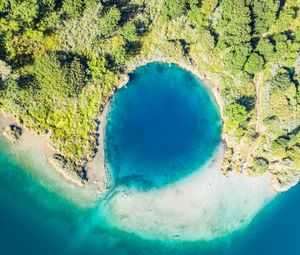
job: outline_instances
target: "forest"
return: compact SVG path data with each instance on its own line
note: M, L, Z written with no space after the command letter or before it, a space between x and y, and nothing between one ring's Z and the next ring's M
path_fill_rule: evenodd
M65 160L81 175L81 168L94 156L96 124L93 120L115 91L123 76L138 63L147 60L165 61L189 65L213 82L222 99L221 115L224 123L222 137L227 146L223 167L224 174L234 170L239 172L245 169L250 175L260 175L269 170L274 176L274 181L281 185L299 178L300 174L300 25L300 0L118 0L0 0L0 104L4 111L12 114L28 128L44 133L50 133L52 145Z

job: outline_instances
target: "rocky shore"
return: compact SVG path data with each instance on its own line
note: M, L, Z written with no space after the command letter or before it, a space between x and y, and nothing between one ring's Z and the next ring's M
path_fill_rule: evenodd
M50 141L50 134L41 134L27 129L18 122L14 117L7 114L1 109L0 114L0 133L12 143L12 146L16 146L20 143L23 145L30 147L33 143L37 143L41 145L38 149L40 155L47 160L48 165L58 174L61 176L63 181L68 183L89 193L94 197L97 198L101 196L106 192L111 181L109 177L110 175L105 168L104 149L104 136L105 118L109 107L108 103L100 115L95 120L98 124L97 136L98 135L96 151L97 152L94 158L87 163L84 169L86 173L85 178L81 178L69 165L64 162L63 158L59 157L59 153L52 148Z
M7 125L3 132L3 134L10 142L14 143L18 143L20 139L23 132L23 129L21 127L14 124L9 124L11 125Z

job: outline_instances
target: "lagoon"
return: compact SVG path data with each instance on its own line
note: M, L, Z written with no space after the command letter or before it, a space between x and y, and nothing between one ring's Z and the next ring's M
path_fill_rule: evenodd
M205 125L199 125L196 133L183 123L175 122L179 124L168 139L153 141L141 140L151 146L146 151L154 154L141 165L141 160L133 161L135 154L126 154L125 166L119 170L115 169L117 151L107 151L109 164L117 181L106 196L95 203L86 205L72 202L74 198L85 201L86 195L63 182L55 173L48 175L46 159L34 155L34 151L16 149L14 145L10 144L0 136L0 254L18 254L97 255L157 254L188 255L213 255L268 254L279 255L299 253L300 206L298 200L300 193L299 185L286 193L278 196L271 202L266 204L264 195L270 192L263 179L255 180L245 176L221 177L218 173L218 161L215 157L222 154L220 147L220 120L217 108L212 97L200 81L187 72L174 65L151 64L134 72L131 76L131 85L119 91L112 103L106 131L106 150L110 139L116 145L126 145L123 137L111 137L110 128L121 131L130 128L124 124L130 122L136 128L141 116L132 120L133 115L119 116L122 112L116 106L125 104L147 102L146 106L151 103L144 99L140 101L142 93L136 98L127 101L127 95L132 96L130 88L143 90L143 83L153 97L161 90L167 96L168 83L153 82L153 72L167 82L173 74L172 83L179 91L173 95L173 108L177 107L177 99L185 102L184 114L179 111L181 120L192 121ZM170 147L174 146L170 138L178 137L184 128L200 139L192 141L189 133L177 141L180 146L173 150L167 151L169 161L174 155L180 155L186 161L179 166L188 166L183 168L160 168L167 172L151 168L152 160L166 163L160 156L165 150L154 151L159 141ZM173 229L163 228L162 225L176 226L179 221L181 230L175 238L164 238L172 234ZM185 220L193 219L203 224L202 229L192 223L184 230ZM169 128L155 126L159 128L152 135L168 135ZM190 144L200 145L201 149L190 150L189 146L182 146L186 138ZM140 144L134 144L132 151L142 154ZM143 211L156 211L155 218L149 218ZM132 170L128 167L128 163L138 166L145 165L146 169L137 167ZM164 202L163 206L155 208L153 201ZM185 96L190 94L193 90L193 99L190 103ZM167 119L170 124L179 116L173 112L173 118ZM161 107L154 109L152 105L151 109L161 113ZM111 123L112 117L116 117L117 123ZM207 218L203 218L203 213L209 216L210 226ZM167 218L162 218L160 212L166 213ZM183 87L187 94L179 93ZM182 86L182 80L186 84L191 85L186 87ZM131 178L137 174L143 178ZM166 122L166 115L160 118ZM140 134L135 130L131 135ZM114 126L123 121L122 126ZM154 91L152 86L158 86ZM143 224L141 229L137 224ZM166 101L161 99L160 104ZM163 235L158 236L157 231Z
M221 254L232 255L249 254L271 254L275 255L296 254L300 252L299 242L300 216L300 207L298 201L300 194L300 189L299 185L286 193L279 196L270 204L262 210L250 225L243 229L220 239L209 242L174 242L148 241L135 236L110 227L104 222L98 207L82 208L75 206L56 192L48 185L30 172L21 162L14 164L14 159L9 152L9 145L0 138L0 201L1 205L0 216L0 236L1 254L49 254L66 255L81 254L92 255L101 254L106 255L142 254L146 255L155 254L189 255L194 254L212 255Z
M106 126L105 138L107 163L118 184L135 186L144 189L163 186L174 182L188 175L198 169L210 159L221 139L221 122L217 106L212 96L201 81L190 73L173 64L151 63L137 69L130 75L130 81L122 88L118 90L111 103Z

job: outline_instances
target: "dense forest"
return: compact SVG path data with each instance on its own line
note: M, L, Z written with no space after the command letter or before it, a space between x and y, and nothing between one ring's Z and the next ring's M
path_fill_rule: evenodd
M43 133L50 132L53 146L69 164L80 170L93 156L96 140L95 134L96 124L93 120L99 111L112 95L125 74L135 66L144 61L157 60L179 63L192 67L212 82L222 98L221 113L224 123L222 136L227 145L223 168L225 174L230 170L241 171L245 169L249 174L260 175L267 171L274 173L274 182L278 187L298 180L300 173L300 93L299 89L300 75L300 0L116 0L0 0L0 104L4 110L16 116L25 126Z

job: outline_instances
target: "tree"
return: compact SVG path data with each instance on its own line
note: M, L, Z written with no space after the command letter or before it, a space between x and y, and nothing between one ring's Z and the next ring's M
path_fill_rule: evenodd
M225 56L225 60L228 67L235 73L239 72L242 70L245 63L251 51L251 47L250 44L246 43L248 44L237 46L233 46L230 50Z
M290 29L290 27L293 22L298 16L298 12L299 6L297 6L285 4L279 15L279 16L274 25L274 31L277 33L284 32L288 29Z
M254 53L251 54L246 63L244 68L246 72L250 73L251 74L255 74L263 69L264 61L263 57L258 54L254 52Z
M290 41L286 34L275 34L273 37L273 39L275 43L275 48L277 55L281 55L286 53L287 50L288 52Z
M53 53L46 53L39 56L35 59L34 65L30 68L30 72L34 75L40 84L42 93L47 94L58 95L61 97L67 96L68 92L67 78L66 76L67 72L66 68L62 66L58 60L56 55Z
M253 167L252 171L253 170L256 174L261 175L265 173L268 168L269 163L268 160L262 157L257 157L254 160Z
M86 72L84 67L81 63L79 58L78 57L74 57L68 64L67 79L68 84L70 88L69 95L69 96L74 97L74 95L77 96L81 93L86 84Z
M247 112L245 106L243 106L237 103L232 103L228 105L225 108L223 113L226 119L226 120L224 124L224 131L227 132L235 132L237 135L241 133L242 130L237 130L241 127L244 127L245 123L247 119Z
M235 1L229 0L221 0L218 10L214 15L216 20L214 26L218 35L217 48L223 52L226 48L225 61L228 67L235 73L240 72L244 65L252 49L250 42L251 36L251 25L250 27L251 20L249 7L246 5L244 0L239 0Z
M254 0L252 3L252 7L254 19L254 30L256 34L261 34L267 32L268 28L275 22L277 13L280 5L280 1L278 0L263 0L265 1L258 0Z
M84 1L84 5L85 9L86 9L97 6L98 5L100 1L96 0L82 0Z
M14 63L14 64L21 65L31 62L34 51L41 46L41 42L43 37L43 33L37 30L30 28L28 28L24 30L23 29L22 33L14 34L16 33L8 33L6 34L5 43L5 47L7 54L8 59Z
M19 87L16 80L9 78L5 80L4 81L0 79L0 96L3 100L5 98L7 99L9 98L14 99L16 96L17 98L17 92L19 89ZM1 103L1 98L0 101Z
M214 11L218 4L218 0L204 0L200 1L196 0L190 0L189 3L189 10L187 14L188 19L195 25L199 27L209 27L210 25L210 17L213 12Z
M56 0L40 0L39 3L40 6L42 10L41 11L45 12L54 11L56 3Z
M116 67L124 65L124 64L126 60L126 51L124 47L120 46L119 48L115 49L111 52L111 56L115 66Z
M239 0L235 1L229 0L222 0L219 7L220 16L215 26L217 32L219 36L218 46L222 49L234 45L242 46L241 44L245 43L250 41L251 37L251 25L250 27L251 20L249 7L247 7L244 0Z
M208 16L213 13L213 12L216 8L218 5L218 0L202 0L200 1L201 3L201 7L202 13L204 13Z
M0 0L0 13L4 13L8 11L9 11L10 5L9 1L4 0Z
M173 19L178 17L183 13L185 9L186 1L184 0L171 0L173 1L168 0L164 0L163 6L161 11L162 13L163 18L168 19Z
M240 124L244 123L247 119L247 114L246 107L241 105L237 103L232 103L225 108L224 113L226 117L230 119L230 120L239 124Z
M25 23L25 25L29 25L36 19L38 15L39 7L37 1L37 0L18 1L14 0L15 1L10 1L11 9L11 14L12 18Z
M83 0L63 0L63 4L62 8L65 13L71 18L73 18L81 15L83 11L84 7L84 5Z
M283 69L279 69L276 75L271 78L268 82L269 82L271 88L271 92L279 92L277 91L285 92L290 86L294 85L292 81L291 82L290 77L287 71Z
M109 36L118 29L117 28L119 22L121 18L121 14L118 8L112 7L101 17L100 22L100 27L99 25L100 32L102 36L104 38Z
M92 76L93 80L95 80L102 79L105 74L108 70L106 68L106 59L101 57L92 57L88 62L87 64Z
M264 57L264 58L267 62L270 61L274 57L275 49L274 45L271 43L269 39L260 39L256 47L256 51L259 52L260 55Z
M137 40L136 26L132 22L128 22L122 27L121 34L125 40L129 41L133 41Z

